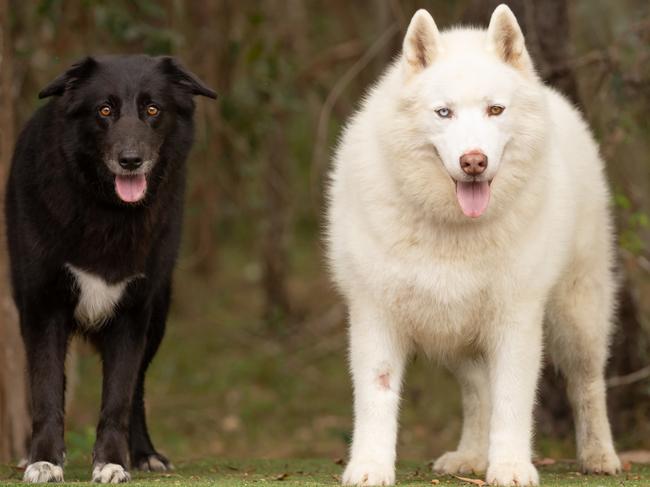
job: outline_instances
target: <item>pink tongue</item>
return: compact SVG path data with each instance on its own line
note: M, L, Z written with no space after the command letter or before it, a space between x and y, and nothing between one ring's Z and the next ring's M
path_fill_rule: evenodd
M117 175L115 179L115 188L119 198L125 202L132 203L141 200L145 194L147 186L146 178L144 174L139 174L135 175Z
M490 197L490 187L487 181L481 182L458 182L456 188L457 198L463 212L467 216L473 218L481 216L487 209Z

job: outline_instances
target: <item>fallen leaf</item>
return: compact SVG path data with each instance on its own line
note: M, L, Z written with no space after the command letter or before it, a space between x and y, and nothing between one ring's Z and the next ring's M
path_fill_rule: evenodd
M344 463L344 459L339 457L334 460L334 463L337 465L343 465Z
M626 472L627 472L631 471L632 465L633 464L629 461L625 461L623 462L622 463L622 470Z
M434 485L438 485L440 482L441 481L437 479L433 479L432 481L431 479L431 484Z
M281 481L286 479L289 475L289 474L285 472L275 476L273 479L277 481Z
M453 476L460 480L477 486L481 487L487 484L484 480L480 479L466 478L467 477Z

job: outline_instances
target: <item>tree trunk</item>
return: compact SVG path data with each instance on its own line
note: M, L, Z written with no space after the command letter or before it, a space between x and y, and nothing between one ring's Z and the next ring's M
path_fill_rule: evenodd
M277 113L276 123L269 131L268 145L276 149L269 151L264 158L263 180L265 196L265 204L262 241L262 262L263 268L262 281L265 297L265 306L264 317L266 322L270 327L274 327L288 318L290 314L290 305L287 284L287 270L288 266L287 249L289 210L287 196L290 192L287 181L288 172L286 159L288 155L286 149L286 128L282 122L283 114Z
M266 121L265 151L261 154L264 203L261 237L262 284L265 300L264 319L269 329L274 330L282 324L286 330L287 320L291 315L290 299L287 280L289 263L288 252L288 242L290 234L290 209L289 157L287 131L288 114L282 94L287 89L287 83L292 83L281 70L272 77L272 85L268 93L269 101L267 105L270 115ZM266 62L270 65L284 48L293 52L300 51L300 39L299 30L294 28L296 24L303 23L303 10L298 7L295 2L289 5L291 13L286 19L286 24L281 24L275 2L267 1L264 5L264 10L268 19L266 35L269 45ZM278 46L273 46L273 40L278 42Z
M20 336L17 317L8 283L8 260L3 230L0 245L0 462L8 462L25 456L30 426L30 422L27 397L26 367L22 341ZM14 137L14 127L12 81L12 55L8 0L0 0L0 104L1 108L0 113L0 199L4 203L4 193ZM4 210L0 217L0 224L4 231Z
M232 185L227 182L220 181L220 173L224 164L224 136L220 128L220 99L218 103L199 103L195 117L197 130L194 152L201 155L193 160L189 181L193 181L188 199L189 205L200 207L201 211L195 215L188 229L193 250L190 260L185 262L194 270L204 275L214 274L219 255L219 243L216 238L220 207L224 198L224 188L230 189ZM187 63L207 85L216 90L219 96L224 96L231 71L228 67L230 54L229 36L233 14L232 1L215 2L188 2L180 8L185 9L184 25L171 26L181 31L188 31L188 43L182 50L183 57ZM204 46L211 46L210 54L206 55ZM202 175L200 179L194 179L197 173Z

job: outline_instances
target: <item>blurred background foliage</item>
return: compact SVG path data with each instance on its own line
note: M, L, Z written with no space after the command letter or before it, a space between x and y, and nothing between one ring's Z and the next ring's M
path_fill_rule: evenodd
M388 0L221 0L187 1L175 0L10 0L7 20L13 52L12 99L15 127L21 127L39 103L35 93L74 61L88 54L144 52L175 55L221 95L217 103L198 99L196 142L191 156L183 248L176 275L174 306L165 341L149 375L147 397L152 434L159 448L174 460L218 456L286 457L345 456L352 423L351 392L346 363L345 310L328 281L320 236L324 203L322 190L331 152L344 123L367 88L399 50L404 30L415 8L427 7L442 28L467 20L485 24L494 4L487 0L392 1ZM529 47L544 78L563 89L583 110L600 142L612 184L621 250L622 322L608 376L617 376L610 393L618 446L650 448L650 383L642 368L649 363L650 267L650 4L645 0L584 0L531 2L520 0L510 2L526 30ZM399 451L402 458L429 459L454 446L461 426L458 390L446 373L423 358L415 357L405 388ZM97 356L80 342L71 356L67 423L69 456L89 458L99 406L100 370ZM551 369L541 391L553 401L541 400L537 448L545 455L573 456L570 420Z

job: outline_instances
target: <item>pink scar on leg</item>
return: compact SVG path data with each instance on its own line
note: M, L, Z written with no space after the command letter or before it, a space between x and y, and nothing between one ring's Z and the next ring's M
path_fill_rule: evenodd
M390 389L390 374L388 373L383 373L378 376L378 381L381 388L386 390Z

